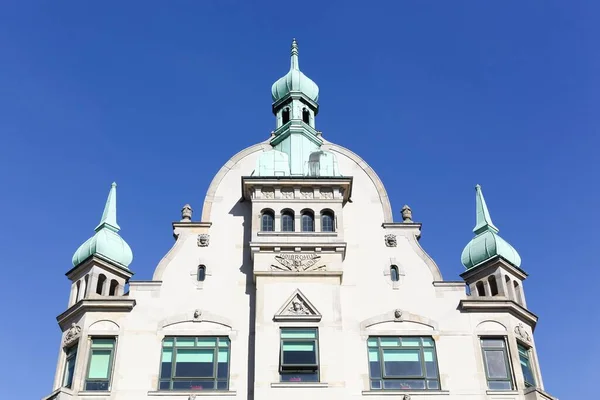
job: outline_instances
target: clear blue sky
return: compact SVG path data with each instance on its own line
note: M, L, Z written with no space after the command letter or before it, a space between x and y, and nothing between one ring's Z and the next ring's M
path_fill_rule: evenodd
M318 125L326 138L356 151L376 170L388 190L397 220L403 203L411 204L415 219L423 223L422 244L440 267L446 280L459 280L461 251L472 236L475 216L474 184L481 183L494 220L504 238L516 247L530 276L524 285L529 308L540 317L535 337L547 391L563 399L596 398L600 342L596 337L600 313L597 308L599 203L600 89L599 2L546 0L516 1L305 1L301 2L197 1L60 2L5 0L0 6L0 170L1 266L4 276L0 298L4 368L0 378L0 398L16 398L24 390L31 399L50 393L61 336L54 317L67 307L71 253L94 232L112 180L119 182L118 216L122 235L133 248L135 279L151 279L154 268L173 243L170 222L179 218L181 206L188 201L199 215L208 184L220 167L236 152L267 137L275 124L271 111L270 85L287 71L291 37L299 39L301 69L320 85L321 93Z

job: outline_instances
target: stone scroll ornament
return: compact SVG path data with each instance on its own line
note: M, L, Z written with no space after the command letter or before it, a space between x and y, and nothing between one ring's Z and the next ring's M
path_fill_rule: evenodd
M280 265L272 265L271 268L273 270L299 272L319 271L324 269L326 265L318 265L321 256L314 254L282 254L275 256L275 259Z
M80 337L81 333L81 327L80 327L74 323L72 323L71 327L70 327L65 336L64 340L64 344L63 344L65 347L70 345L76 341Z
M525 329L522 323L519 323L514 329L515 334L522 340L526 342L530 342L531 341L531 337L530 336Z

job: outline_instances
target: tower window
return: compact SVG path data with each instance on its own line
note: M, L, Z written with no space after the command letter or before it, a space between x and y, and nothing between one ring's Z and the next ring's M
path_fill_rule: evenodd
M281 220L281 230L284 232L293 232L294 230L294 215L292 211L287 210L283 212L282 211Z
M392 282L398 282L399 280L399 271L397 266L395 265L391 265L390 268L390 278Z
M321 215L321 231L326 232L334 232L334 217L332 212L330 211L323 211Z
M204 265L200 265L198 268L197 275L197 279L200 283L201 282L205 281L206 275L206 268Z
M491 296L495 296L498 295L498 288L495 276L494 277L493 275L488 277L488 280L490 288L490 294Z
M110 388L110 383L112 372L112 366L114 358L115 338L93 338L91 346L89 366L85 384L85 391L108 391Z
M484 283L481 281L480 281L476 283L477 295L480 297L484 297L485 295L485 290Z
M109 296L115 296L117 291L118 285L118 284L117 280L113 280L115 279L111 280L109 290Z
M304 232L313 232L314 230L314 215L311 210L307 210L303 212L301 216L302 228L303 233Z
M523 305L522 292L521 294L520 284L519 286L518 282L515 281L513 282L514 286L514 292L515 300L518 304Z
M302 113L302 119L304 123L309 124L310 124L310 112L305 108L303 108Z
M106 277L104 274L100 274L98 277L97 285L96 289L96 293L100 295L104 294L103 293L104 284L105 284L107 278Z
M290 112L289 108L286 108L282 110L282 123L283 125L289 122L290 120Z
M274 215L273 211L269 210L265 210L262 214L261 219L261 230L266 232L270 232L274 231Z

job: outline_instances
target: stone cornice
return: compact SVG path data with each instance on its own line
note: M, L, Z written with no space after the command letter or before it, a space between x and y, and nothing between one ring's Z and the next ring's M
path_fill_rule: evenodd
M74 319L87 312L96 312L100 311L105 312L130 312L134 307L137 302L133 299L129 299L122 296L114 297L90 298L81 300L76 303L58 316L56 318L61 328L65 329Z
M479 279L478 275L486 275L488 270L493 268L501 267L505 269L513 274L517 277L522 280L526 279L528 275L525 271L520 268L515 267L514 265L507 261L501 256L496 256L479 264L462 273L460 276L466 281L471 281Z
M69 279L74 280L72 278L82 271L93 265L97 265L109 271L122 278L128 279L135 274L126 267L98 254L96 254L89 257L84 261L78 265L74 267L65 274Z
M241 180L242 192L242 200L252 200L252 188L257 186L276 187L281 187L285 186L292 187L340 187L344 188L342 199L344 203L350 200L352 192L353 181L353 177L318 177L296 176L277 176L273 177L251 176L243 176ZM311 199L308 201L314 201L320 199Z
M258 277L294 277L295 280L301 277L307 277L311 278L318 277L337 277L341 280L343 275L343 271L339 270L335 271L254 271L253 276L255 282Z
M473 299L461 300L459 304L460 309L465 312L507 312L517 318L531 327L532 331L534 330L538 320L537 316L514 301L506 299L490 299L481 298L477 299Z
M533 388L528 388L524 390L525 399L530 400L557 400L556 398L547 393L541 389L532 387Z

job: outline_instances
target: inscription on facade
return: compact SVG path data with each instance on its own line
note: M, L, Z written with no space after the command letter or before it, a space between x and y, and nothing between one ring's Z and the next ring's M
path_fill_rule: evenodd
M310 271L317 271L325 269L325 265L318 265L321 256L314 254L282 254L275 256L275 261L280 265L271 265L272 270L297 272Z

